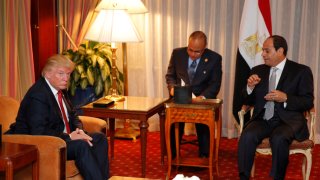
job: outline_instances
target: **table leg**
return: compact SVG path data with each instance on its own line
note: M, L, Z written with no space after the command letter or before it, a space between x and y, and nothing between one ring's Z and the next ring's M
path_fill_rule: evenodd
M162 111L157 114L159 114L160 124L160 138L161 154L161 165L165 164L164 163L164 157L166 153L166 147L165 143L166 145L165 138L165 110L162 110Z
M39 178L39 168L38 157L37 160L34 161L32 165L32 179L34 180L38 180Z
M110 147L111 155L111 159L114 159L114 142L115 126L115 118L109 118L109 123L110 139Z
M11 161L7 161L6 167L6 171L5 174L6 180L13 180L13 165Z
M149 126L148 121L147 123L147 119L144 119L143 121L142 119L139 125L140 127L141 139L141 155L142 171L142 177L144 178L146 174L146 154L147 138L147 130Z
M221 108L218 108L215 113L216 114L215 118L216 122L215 120L216 131L217 129L216 134L215 156L216 171L218 176L219 176L218 157L219 155L219 150L221 134L222 122Z

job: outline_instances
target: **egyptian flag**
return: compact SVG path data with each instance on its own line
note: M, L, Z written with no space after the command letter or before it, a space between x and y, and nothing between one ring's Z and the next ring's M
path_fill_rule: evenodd
M241 106L246 103L242 95L242 91L245 87L250 73L251 68L264 62L261 56L262 48L263 43L267 37L269 37L272 33L270 6L269 0L245 0L241 21L240 25L239 38L239 42L237 55L235 75L234 93L233 102L233 113L234 117L238 120L238 111L241 110Z

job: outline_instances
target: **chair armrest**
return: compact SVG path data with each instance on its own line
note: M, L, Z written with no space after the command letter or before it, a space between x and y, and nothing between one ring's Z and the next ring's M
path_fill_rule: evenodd
M310 126L309 130L310 132L309 139L313 141L314 143L315 141L315 133L316 127L315 129L316 117L316 113L314 108L312 108L312 109L308 111L307 119L308 118L309 118L308 121L310 121Z
M6 142L16 143L23 144L36 145L38 149L39 153L39 179L65 179L65 174L66 152L66 145L65 141L60 138L51 136L46 136L24 135L3 135L3 141Z
M240 108L242 109L238 112L239 121L240 125L239 124L240 129L239 131L241 135L243 129L244 123L244 117L246 113L250 111L250 116L252 116L253 112L253 107L252 107L248 105L244 105Z
M79 118L83 125L84 130L90 133L95 132L106 132L105 129L107 126L107 125L106 121L98 118L86 116L79 116Z

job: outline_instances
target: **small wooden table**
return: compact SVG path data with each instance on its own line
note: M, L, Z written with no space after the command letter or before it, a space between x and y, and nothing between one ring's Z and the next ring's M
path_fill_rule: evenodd
M5 171L6 180L12 180L13 178L13 174L14 170L15 170L28 165L32 163L32 174L33 180L38 180L39 169L38 160L38 151L37 147L33 145L29 145L13 143L2 142L1 146L0 159L0 171Z
M168 171L167 178L170 178L171 170L171 164L179 165L192 166L208 167L210 180L214 179L213 178L212 168L213 160L213 152L215 152L215 158L216 170L219 175L218 164L218 156L219 146L221 134L221 111L222 99L195 100L190 104L184 104L166 103L166 120L165 133L167 145L168 159ZM200 123L209 126L210 138L210 142L209 146L210 148L209 155L209 159L197 158L181 158L179 151L179 130L177 121L178 122ZM175 130L176 152L176 156L175 161L171 159L170 130L171 124L175 124ZM215 151L213 150L215 145Z
M160 126L161 158L161 162L163 165L165 150L164 125L165 120L164 103L169 99L163 98L135 97L131 96L125 96L125 100L116 102L112 105L105 108L101 108L93 107L93 102L87 105L82 107L84 115L102 118L109 122L110 138L111 158L115 157L114 156L114 142L115 122L115 118L122 119L131 119L140 120L139 127L140 127L141 149L142 175L142 177L145 177L146 171L146 154L147 134L149 125L148 122L148 118L158 113L160 118Z

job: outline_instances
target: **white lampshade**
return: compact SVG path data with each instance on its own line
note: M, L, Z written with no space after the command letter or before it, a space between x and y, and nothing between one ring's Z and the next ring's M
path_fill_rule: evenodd
M142 39L139 33L135 27L131 19L126 10L117 9L113 9L109 10L101 9L98 14L95 20L89 29L85 36L85 39L94 41L107 43L108 42L142 42Z
M128 13L146 13L147 11L146 7L144 5L141 1L142 0L102 0L98 5L95 10L98 11L102 10L103 9L123 9L127 10Z

